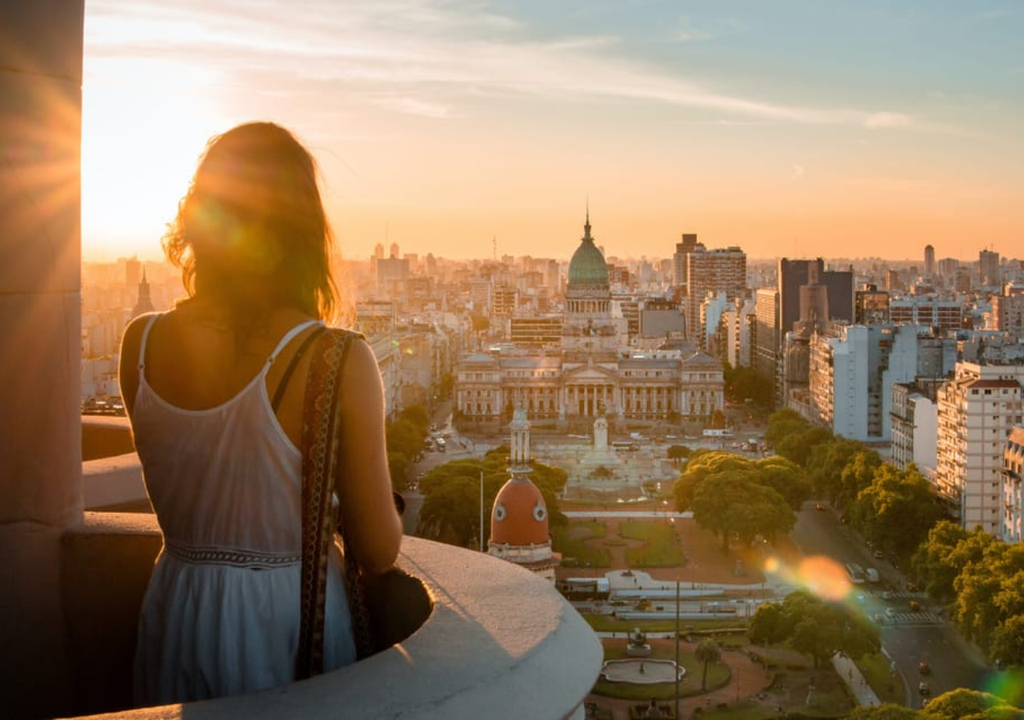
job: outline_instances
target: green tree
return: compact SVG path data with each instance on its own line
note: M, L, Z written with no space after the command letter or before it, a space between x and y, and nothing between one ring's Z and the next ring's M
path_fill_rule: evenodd
M956 551L960 544L967 539L967 532L958 524L948 520L938 522L930 531L926 540L913 556L912 567L915 574L931 597L942 602L948 602L952 600L954 592L953 584L963 565Z
M996 696L989 693L964 688L960 688L943 694L935 698L928 704L927 715L933 718L941 718L945 720L959 720L979 714L983 717L988 717L984 714L989 710L1008 705L1005 701Z
M765 442L774 448L785 438L791 435L800 433L810 427L808 421L795 411L787 408L779 410L771 414L768 419L768 424L765 434Z
M880 456L875 451L862 449L855 454L850 462L845 466L840 474L839 491L835 501L839 506L846 507L854 501L862 490L866 488L873 482L876 470L882 463Z
M916 548L925 541L931 528L945 516L945 511L938 503L930 484L920 475L915 466L903 472L888 464L883 464L876 468L873 482L858 494L850 510L853 526L879 548L892 552L904 552L908 549Z
M406 489L408 482L408 469L410 465L410 461L407 455L402 452L389 451L387 453L387 460L390 477L393 489L399 491Z
M680 465L682 460L684 460L690 457L690 448L680 445L671 445L667 450L667 457L672 460L676 466Z
M1003 617L1024 616L1024 571L1019 569L1003 578L1000 589L994 599L994 603ZM1012 556L1021 550L1019 545L1013 545L1008 548L1008 552L1011 556L1011 564L1015 567L1017 562Z
M914 720L923 716L921 712L904 706L891 703L887 703L880 706L864 706L856 708L847 716L848 720Z
M725 394L730 401L738 403L750 403L762 408L770 407L773 401L773 386L771 381L761 377L754 368L743 366L733 368L726 362L724 368Z
M774 490L758 483L756 469L751 467L742 472L735 471L714 473L706 477L695 489L693 503L693 516L698 525L719 535L722 539L723 549L727 549L730 536L736 535L747 544L752 544L757 535L773 539L777 534L790 532L797 517L783 497Z
M815 491L826 496L832 503L836 505L842 487L840 480L844 468L851 462L856 453L864 449L862 443L839 436L835 438L830 442L818 444L809 452L806 469Z
M1024 667L1024 615L1019 614L1007 617L994 631L990 650L991 657L1000 661L1004 666Z
M780 642L786 637L786 623L782 609L777 603L768 603L760 606L751 618L749 624L749 637L752 642L758 645L767 646Z
M967 563L953 582L957 597L955 605L958 625L967 638L976 642L983 650L988 651L990 647L993 633L1001 620L1001 615L995 603L995 599L1001 587L1006 544L986 534L987 541L978 536L970 535L964 544L970 544L977 537L977 541L987 545L979 561Z
M780 494L794 511L799 510L803 503L810 497L811 486L803 469L794 463L780 456L770 456L757 461L755 465L760 474L759 483L771 488Z
M708 637L699 642L694 652L696 660L702 663L703 667L701 686L702 691L706 691L707 687L706 679L709 665L718 662L721 656L721 652L720 648L716 642Z
M405 489L407 483L407 474L408 468L421 451L428 432L429 418L422 406L416 405L402 410L395 421L386 423L385 430L389 469L393 487L397 490Z
M812 426L800 432L787 435L775 444L776 453L790 460L801 467L806 466L814 448L818 446L832 441L834 436L831 431L826 428L818 426Z
M416 404L408 407L399 412L398 418L409 422L418 428L425 435L430 425L430 417L426 410L422 405Z
M750 461L738 455L721 451L703 451L692 453L688 462L686 469L676 481L673 490L676 510L682 512L690 510L692 506L693 498L696 487L708 476L715 473L732 472L743 472L749 469L751 465Z
M812 657L815 667L819 667L840 651L853 658L857 658L867 653L876 652L880 647L879 630L862 615L843 605L825 601L805 590L799 590L787 596L781 606L780 632L789 639L793 648Z

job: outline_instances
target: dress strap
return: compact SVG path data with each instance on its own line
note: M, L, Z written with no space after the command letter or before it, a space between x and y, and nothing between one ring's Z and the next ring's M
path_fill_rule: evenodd
M322 320L307 320L295 326L284 335L268 358L267 363L268 368L275 361L277 356L288 344L294 338L304 330L314 325L323 324Z
M138 366L140 371L144 370L145 358L145 353L149 334L156 320L164 314L162 313L154 313L149 318L144 328L140 343L139 358Z

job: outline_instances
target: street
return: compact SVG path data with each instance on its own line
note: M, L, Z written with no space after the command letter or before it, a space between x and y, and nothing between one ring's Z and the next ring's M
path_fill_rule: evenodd
M841 564L854 563L878 569L881 579L880 584L853 585L853 601L880 625L883 649L895 663L897 672L903 677L907 691L907 706L920 707L922 698L918 691L919 681L927 682L932 697L960 687L984 689L986 676L991 672L985 665L979 651L968 643L938 615L940 608L934 607L924 593L910 593L906 591L906 578L888 560L875 558L857 535L839 520L831 507L823 512L814 510L816 502L805 503L791 536L805 556L816 555L828 556ZM917 668L923 660L930 668L930 674L922 675ZM920 611L914 613L909 606L911 599L920 603Z

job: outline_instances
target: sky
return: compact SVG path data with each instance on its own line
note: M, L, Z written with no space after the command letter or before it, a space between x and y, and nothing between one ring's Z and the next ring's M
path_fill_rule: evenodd
M670 257L682 233L694 232L708 248L740 245L750 257L921 258L928 243L939 257L975 258L982 247L1024 258L1024 2L1007 1L651 0L178 0L86 1L83 103L83 258L161 257L159 238L174 214L208 138L248 120L273 120L293 130L313 152L322 168L325 201L343 256L366 259L377 243L398 243L401 252L464 259L511 255L568 258L578 245L587 205L597 243L616 257Z

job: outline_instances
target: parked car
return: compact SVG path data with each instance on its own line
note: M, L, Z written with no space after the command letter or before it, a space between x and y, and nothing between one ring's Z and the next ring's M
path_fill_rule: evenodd
M932 672L928 663L924 661L920 661L918 664L918 669L921 675L928 675Z
M930 687L926 681L921 681L918 686L918 691L922 696L926 696L930 694Z
M873 557L876 559L883 559L884 557L884 553L879 549L875 549L873 552Z

